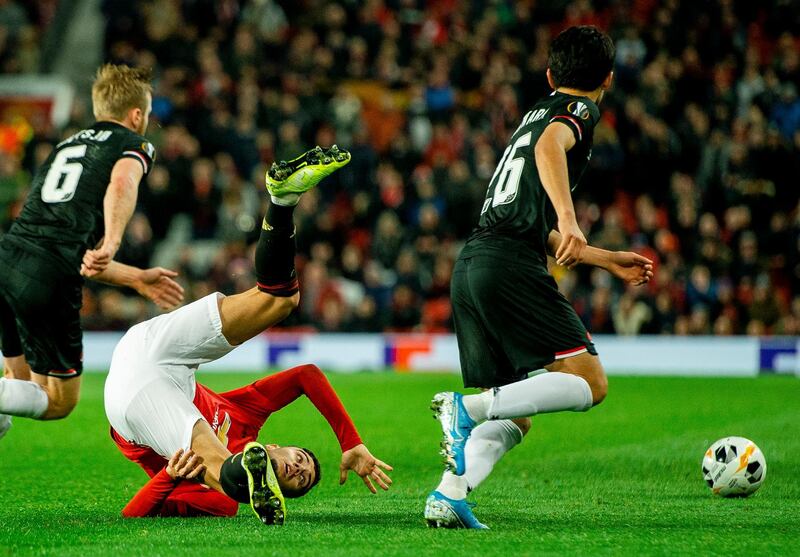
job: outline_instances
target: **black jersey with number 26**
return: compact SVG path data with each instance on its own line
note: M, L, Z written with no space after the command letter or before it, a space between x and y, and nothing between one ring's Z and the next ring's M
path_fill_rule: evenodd
M524 250L545 263L547 239L557 220L555 210L542 185L535 161L534 148L545 128L552 123L558 122L568 126L574 134L576 143L567 153L570 189L574 190L590 159L594 127L599 119L599 108L588 98L555 92L541 100L524 116L503 154L491 179L478 224L462 252L461 258L480 252L483 248L498 249L521 242L527 245L531 250Z
M96 123L59 143L34 177L30 192L20 215L7 235L12 241L35 246L52 254L65 270L77 273L85 250L96 245L104 233L104 218L103 203L113 167L119 159L129 157L137 160L142 164L145 176L150 170L155 156L154 147L146 139L123 126L112 122L105 121Z

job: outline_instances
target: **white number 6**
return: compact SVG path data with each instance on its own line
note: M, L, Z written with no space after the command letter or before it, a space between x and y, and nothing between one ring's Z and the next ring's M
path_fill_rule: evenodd
M83 170L81 162L70 162L70 159L78 159L84 156L88 145L75 145L63 149L56 155L46 176L41 191L41 199L47 203L59 203L69 201L73 197Z

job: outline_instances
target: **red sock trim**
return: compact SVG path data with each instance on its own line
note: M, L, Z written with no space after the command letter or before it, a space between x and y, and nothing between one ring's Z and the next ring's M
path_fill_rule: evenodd
M47 373L47 375L59 377L69 377L78 375L78 371L75 368L67 370L52 370Z
M268 285L257 281L256 284L259 290L274 296L288 297L293 295L299 291L299 282L296 277L288 282Z

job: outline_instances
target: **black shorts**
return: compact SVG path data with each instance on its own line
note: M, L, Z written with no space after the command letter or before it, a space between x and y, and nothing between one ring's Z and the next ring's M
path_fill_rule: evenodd
M572 306L558 290L556 282L541 263L509 254L495 253L459 257L455 265L451 283L451 298L463 379L466 387L495 387L518 381L525 378L529 372L540 369L556 360L586 352L597 355L589 334Z
M0 275L0 339L3 356L10 357L24 355L34 373L66 378L80 375L82 371L82 331L80 321L80 309L82 301L82 281L77 273L70 275L64 272L53 258L4 237L0 245L0 265L4 271Z

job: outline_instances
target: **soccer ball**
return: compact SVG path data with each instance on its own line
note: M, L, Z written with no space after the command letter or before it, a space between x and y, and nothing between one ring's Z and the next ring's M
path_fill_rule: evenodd
M703 478L713 493L725 497L747 497L756 491L763 482L766 475L766 461L762 452L752 441L741 437L726 437L715 442L709 447L704 456L702 466Z

